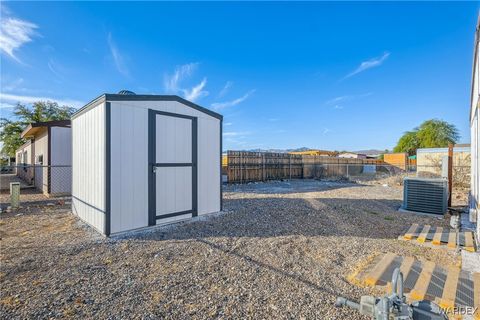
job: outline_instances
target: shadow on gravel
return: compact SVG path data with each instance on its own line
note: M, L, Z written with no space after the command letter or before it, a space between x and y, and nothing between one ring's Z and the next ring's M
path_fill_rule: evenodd
M202 243L227 255L241 259L248 263L256 265L258 267L266 269L276 274L290 279L299 282L316 290L329 294L336 297L339 293L324 287L322 287L304 278L297 274L291 273L281 269L277 268L246 255L243 255L237 252L227 249L222 246L207 240L203 239L196 239L197 241ZM336 287L332 285L332 288Z
M213 237L238 237L261 238L285 236L302 236L313 237L317 236L330 237L354 237L378 239L394 239L405 232L414 221L418 223L432 223L432 217L421 216L408 213L401 213L397 211L401 204L400 200L370 199L320 198L303 199L293 198L244 198L226 200L224 205L227 212L223 215L202 217L198 219L164 227L153 231L136 234L129 237L147 240L176 240L195 239Z
M330 181L310 179L304 179L300 180L278 181L262 182L258 182L243 184L223 185L223 192L242 192L249 193L272 194L284 194L326 191L344 188L360 187L365 185L355 183L347 181Z

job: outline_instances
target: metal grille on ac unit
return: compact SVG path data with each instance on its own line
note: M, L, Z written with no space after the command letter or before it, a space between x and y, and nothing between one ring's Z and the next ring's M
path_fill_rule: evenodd
M443 215L447 212L448 190L448 183L446 179L408 178L404 178L404 196L403 209L410 211L413 211L426 213Z

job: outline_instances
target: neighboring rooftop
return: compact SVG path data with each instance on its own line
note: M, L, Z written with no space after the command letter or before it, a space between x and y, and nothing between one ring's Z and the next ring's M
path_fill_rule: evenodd
M34 136L35 134L43 128L54 127L70 127L71 125L71 121L69 120L52 120L54 121L40 122L30 123L24 130L21 134L21 138L26 138Z

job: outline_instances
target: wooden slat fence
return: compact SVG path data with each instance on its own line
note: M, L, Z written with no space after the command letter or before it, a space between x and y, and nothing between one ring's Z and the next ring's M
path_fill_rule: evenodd
M258 152L228 151L227 156L227 165L223 167L223 172L227 174L229 183L242 183L260 181L287 179L316 178L350 176L363 173L365 165L386 164L380 160L372 159L353 159L308 155L303 155L283 153L266 153Z
M282 179L302 178L303 172L302 156L283 153L268 153L254 152L232 151L228 151L227 157L228 161L227 169L228 179L229 183L241 183L257 181L277 180Z

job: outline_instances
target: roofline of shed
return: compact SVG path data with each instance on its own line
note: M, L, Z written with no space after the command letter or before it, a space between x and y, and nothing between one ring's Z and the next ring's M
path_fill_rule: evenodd
M207 114L220 120L223 120L223 116L217 113L178 96L176 95L133 95L111 94L105 93L91 101L83 107L78 110L71 116L72 120L95 106L101 103L108 101L175 101L183 104L203 113Z

